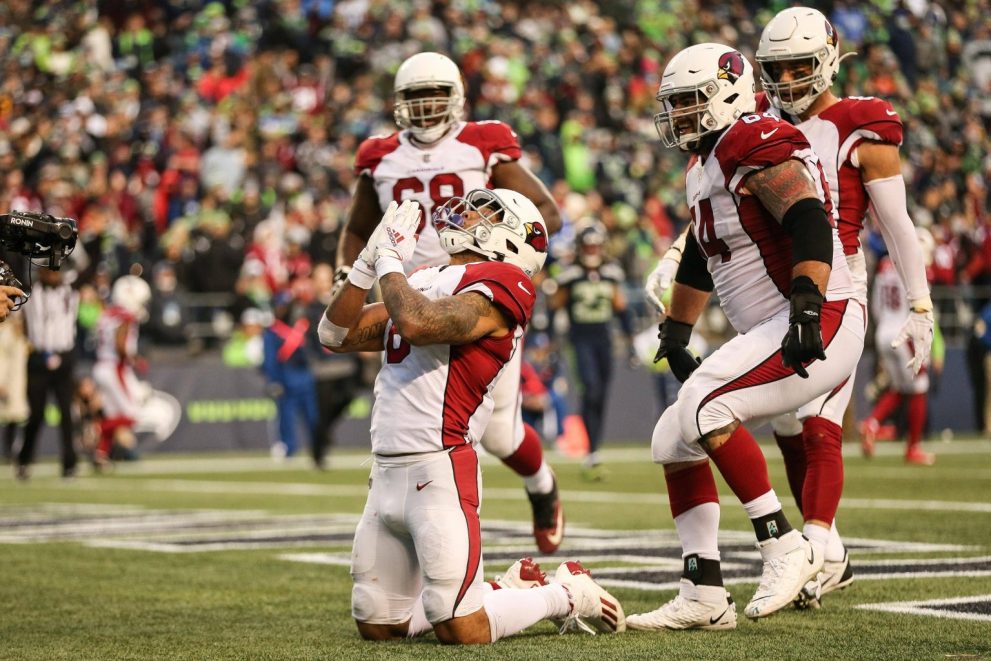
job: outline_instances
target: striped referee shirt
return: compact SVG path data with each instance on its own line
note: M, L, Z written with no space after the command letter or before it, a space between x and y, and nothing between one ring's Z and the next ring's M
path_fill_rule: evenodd
M32 290L30 299L24 307L26 317L28 337L36 352L59 353L70 351L74 348L76 335L76 326L79 303L79 293L68 284L51 287L47 287L39 283Z

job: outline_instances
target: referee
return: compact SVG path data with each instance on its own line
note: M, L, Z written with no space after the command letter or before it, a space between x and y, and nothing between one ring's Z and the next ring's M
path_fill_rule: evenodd
M28 359L27 390L30 413L24 432L23 444L17 458L16 477L25 481L29 476L29 466L33 462L37 438L43 421L48 393L53 392L59 409L62 450L61 457L63 478L72 478L76 472L77 457L73 442L73 431L71 406L74 382L76 327L80 293L64 282L62 272L41 268L39 274L40 283L33 288L30 301L24 308L28 337L31 347Z

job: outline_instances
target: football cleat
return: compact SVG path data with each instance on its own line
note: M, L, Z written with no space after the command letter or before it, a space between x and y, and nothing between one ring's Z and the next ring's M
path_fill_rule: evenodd
M561 627L561 634L573 625L593 635L597 632L608 633L617 633L625 631L626 625L624 613L620 602L592 579L591 572L576 561L567 561L559 566L555 573L554 581L566 588L571 598L572 610Z
M906 452L905 459L906 463L925 466L930 466L934 465L936 459L934 454L926 452L918 448L911 448Z
M798 530L793 530L778 538L773 538L757 543L763 560L763 571L757 591L745 609L745 615L752 619L770 616L793 601L809 581L816 581L823 567L824 561L820 553L816 552L811 543Z
M490 581L494 589L528 589L547 585L546 575L531 557L525 557L513 563L504 574L496 577L494 581Z
M795 608L800 610L817 609L821 607L821 597L831 592L841 590L853 583L854 576L848 553L845 550L843 559L839 561L825 561L819 580L808 581L794 601ZM820 590L817 597L816 589Z
M553 488L548 494L535 494L527 492L533 512L533 532L537 547L541 553L550 554L555 552L560 546L564 537L564 517L558 493L556 477Z
M626 621L629 629L636 630L682 630L686 629L725 630L736 629L737 613L735 602L723 586L712 586L696 585L687 579L682 578L679 594L673 599L654 611L629 616Z

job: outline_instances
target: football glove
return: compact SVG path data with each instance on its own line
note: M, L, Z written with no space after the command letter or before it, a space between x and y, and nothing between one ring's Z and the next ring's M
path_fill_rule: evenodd
M659 325L659 331L658 335L660 343L653 361L655 363L667 357L671 371L680 383L684 383L701 363L701 359L694 356L687 350L687 346L690 341L693 325L673 320L669 317Z
M666 314L666 309L661 300L673 282L679 266L679 262L665 256L658 263L654 270L647 277L644 288L647 300L662 314Z
M925 301L914 301L909 316L898 335L892 342L892 348L897 348L909 340L913 356L905 366L912 370L913 374L917 374L923 366L929 360L933 338L934 326L934 319L931 300Z
M420 207L418 203L412 200L406 200L391 214L387 211L380 224L382 231L375 244L375 269L378 276L382 277L388 273L404 271L404 266L412 258L416 245L416 231L419 225L420 217Z
M794 370L802 379L809 376L803 364L816 359L822 360L826 359L822 343L820 316L824 298L815 283L808 276L799 276L793 280L790 299L789 327L781 346L783 366Z
M384 234L387 221L391 221L400 206L393 200L388 206L380 222L375 228L354 263L349 269L347 280L359 288L365 290L371 289L377 277L375 269L376 249Z

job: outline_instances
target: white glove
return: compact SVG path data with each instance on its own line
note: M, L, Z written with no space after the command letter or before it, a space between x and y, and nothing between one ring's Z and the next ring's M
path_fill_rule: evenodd
M399 206L394 200L388 206L380 222L373 231L357 258L350 268L346 270L346 279L360 289L368 290L372 288L376 279L375 264L376 248L378 243L385 232L385 222L394 216Z
M895 348L900 347L907 339L911 341L911 348L914 354L912 358L906 365L914 373L918 373L923 366L929 359L933 337L934 321L933 311L917 311L913 309L898 335L892 342L891 346Z
M404 266L412 257L416 247L416 232L420 219L420 205L414 200L405 200L391 216L388 211L380 224L382 231L375 245L375 271L380 278L389 273L399 272L404 274Z
M679 262L669 258L666 256L660 260L655 268L648 276L645 283L645 292L647 300L662 314L666 314L666 308L661 300L665 293L671 286L679 266Z

